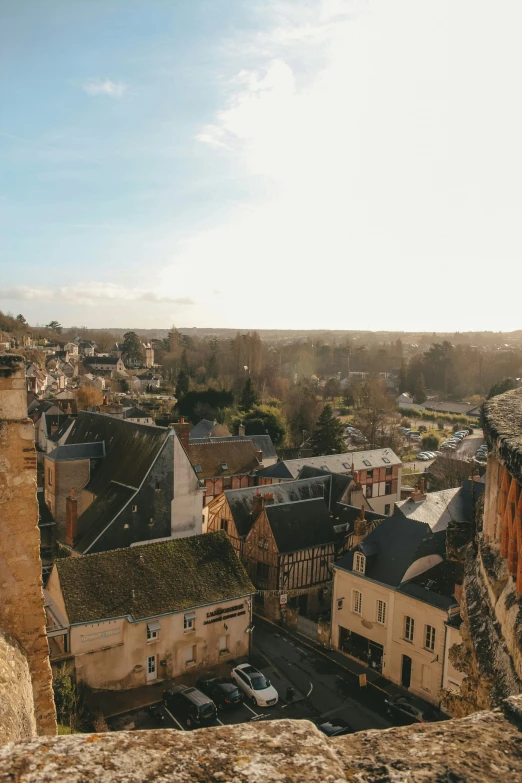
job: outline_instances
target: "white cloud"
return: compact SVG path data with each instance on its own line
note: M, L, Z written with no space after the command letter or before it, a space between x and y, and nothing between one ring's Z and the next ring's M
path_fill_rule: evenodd
M90 305L103 302L147 302L182 306L195 304L191 298L186 296L175 297L165 296L152 291L126 287L111 283L79 283L71 286L64 286L54 289L35 286L15 286L8 288L0 288L0 299L10 300L60 302L82 305Z
M127 89L127 85L121 82L114 82L108 78L104 80L89 80L82 85L82 89L88 94L93 96L104 95L114 98L121 98Z
M516 301L514 290L504 290L496 308L491 297L486 311L471 297L460 300L458 308L436 307L437 293L446 285L462 291L494 265L496 280L521 274L522 240L516 215L522 207L522 165L518 140L522 132L522 115L514 98L522 59L516 36L522 32L522 5L510 1L493 15L489 3L443 0L369 0L365 2L326 1L299 4L300 15L292 3L272 3L273 29L242 41L243 65L229 82L222 108L198 136L201 141L234 151L228 158L235 174L264 194L257 202L234 204L219 226L194 236L184 243L175 270L165 271L165 282L174 284L181 268L198 268L203 279L209 279L213 268L227 269L227 291L219 310L213 310L210 296L204 312L208 324L219 316L240 325L435 329L510 328ZM243 272L257 281L251 291L269 297L271 308L256 309L247 293ZM418 308L405 307L405 290L415 288ZM252 67L243 68L248 53Z

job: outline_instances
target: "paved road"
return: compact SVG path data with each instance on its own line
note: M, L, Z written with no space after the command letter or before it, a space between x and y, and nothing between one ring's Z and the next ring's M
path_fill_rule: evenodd
M455 451L448 452L448 456L452 456L458 459L463 459L474 456L476 451L484 442L484 438L482 430L477 429L474 433L464 438ZM423 461L419 460L410 462L403 463L403 473L407 473L416 468L418 470L423 472L429 468L434 460Z
M299 694L306 696L306 701L316 718L334 715L345 719L355 730L388 728L393 725L385 715L383 707L384 696L370 687L360 688L354 679L341 667L295 641L286 635L283 629L278 629L257 622L254 637L257 654L265 657L268 664L279 672L279 678L289 681ZM273 684L278 687L277 678L272 674ZM288 710L287 717L294 717L293 710Z

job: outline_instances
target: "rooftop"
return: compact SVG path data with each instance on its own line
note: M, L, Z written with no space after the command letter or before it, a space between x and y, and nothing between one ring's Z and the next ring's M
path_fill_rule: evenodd
M214 477L229 476L236 474L250 474L259 464L253 443L249 440L230 440L216 440L201 442L189 442L188 451L188 456L193 467L199 466L198 477L202 479Z
M91 443L65 444L56 448L47 455L46 458L55 461L80 460L102 458L105 456L104 442Z
M275 468L279 469L281 478L297 478L304 466L317 468L335 473L352 474L352 464L355 471L362 471L380 467L390 467L394 465L402 465L400 458L390 449L375 449L366 451L348 452L339 454L316 457L306 457L284 461L258 472L261 476L275 476Z
M317 498L290 503L285 503L265 506L266 514L279 551L281 553L287 553L327 544L335 541L337 537L334 528L334 524L325 501L321 498Z
M82 624L104 619L126 616L138 620L227 600L256 592L253 587L226 534L218 532L88 555L56 560L56 565L68 618L71 624Z

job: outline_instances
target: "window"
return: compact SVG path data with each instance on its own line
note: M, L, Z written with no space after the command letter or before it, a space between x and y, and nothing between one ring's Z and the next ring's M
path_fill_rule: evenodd
M159 631L160 629L160 625L158 621L153 621L147 624L147 642L152 642L157 640Z
M434 651L435 647L436 629L430 625L425 625L425 648L431 651Z
M413 643L414 639L414 619L408 616L405 616L404 639L409 642Z
M383 457L382 459L384 463L390 464L390 460L386 457ZM388 471L389 469L391 472L391 468L387 468L386 470Z
M386 625L387 611L387 605L385 601L379 599L377 602L376 620L378 624Z
M52 486L52 469L50 468L48 468L48 482L49 486Z
M155 485L155 487L156 491L160 491L160 483L157 481Z
M390 514L391 504L386 504L384 508L384 512L387 516L388 515Z
M229 635L224 635L219 637L219 653L222 654L229 652Z
M343 462L343 467L348 470L351 470L351 466L350 464L345 462L344 464Z
M221 519L220 524L220 529L226 531L224 532L228 532L228 520L226 519Z
M327 471L329 470L327 466L325 465L324 465L320 467L322 468L320 469Z
M354 566L353 570L360 573L365 574L365 556L359 552L355 552L354 557Z
M373 468L372 470L368 470L366 471L367 477L367 479L372 479L373 477Z
M191 612L184 615L184 632L186 633L195 630L195 612Z
M352 611L357 614L362 615L362 593L357 590L352 590Z
M266 550L268 549L268 540L262 537L259 537L258 542L258 548Z
M185 648L185 662L187 666L196 662L196 645L193 645Z
M386 474L386 476L391 476L393 471L392 472L392 467L387 467L385 472Z
M230 489L232 486L232 478L230 477L224 477L223 480L223 489Z
M225 462L221 462L220 465L221 469L224 471L228 470L228 464Z
M200 465L195 465L194 468L195 473L198 474L202 472L202 469Z
M135 514L138 510L138 506L137 505L133 505L132 508L132 510Z
M366 485L366 498L371 498L372 496L372 485L370 484L371 485Z
M369 467L371 467L371 462L369 460L365 459L363 460L363 464Z
M393 493L392 492L391 482L386 482L385 487L385 495L389 495Z
M267 563L257 562L256 567L256 577L261 580L265 581L268 579L269 571L269 567Z

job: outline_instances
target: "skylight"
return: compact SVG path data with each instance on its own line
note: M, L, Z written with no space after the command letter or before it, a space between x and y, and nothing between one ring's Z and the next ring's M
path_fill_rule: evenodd
M202 472L202 469L200 465L196 465L195 464L194 469L197 474Z
M364 458L363 462L366 466L371 467L371 462L369 460L365 459Z
M344 464L343 462L343 467L346 469L351 469L351 465L350 464L345 462Z
M390 463L390 461L387 457L383 457L382 459L384 463Z
M228 464L225 462L221 462L220 465L221 469L224 470L228 470Z

